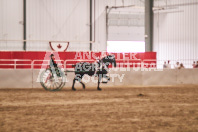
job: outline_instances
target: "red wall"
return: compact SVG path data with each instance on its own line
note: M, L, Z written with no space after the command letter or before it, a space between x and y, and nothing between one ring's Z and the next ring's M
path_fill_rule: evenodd
M53 52L34 52L30 51L26 52L12 51L1 51L0 54L0 60L0 64L14 64L14 62L12 61L5 61L1 60L2 59L22 59L39 60L44 60L49 59L49 55ZM79 60L80 59L84 60L85 59L91 59L95 60L96 55L97 56L101 56L102 53L100 52L54 52L55 58L58 59L62 60L75 59ZM116 55L116 59L118 59L129 58L127 61L132 61L135 59L141 59L141 61L148 60L146 59L150 59L154 60L152 63L156 63L156 52L147 52L143 53L124 53L126 54L118 53L111 53ZM5 66L0 65L0 68L13 68L14 66L5 65ZM29 64L32 62L16 62L19 64ZM30 68L30 66L17 66L17 68ZM118 63L121 62L125 62L122 60L117 60ZM151 63L151 62L152 61L147 61L147 63Z

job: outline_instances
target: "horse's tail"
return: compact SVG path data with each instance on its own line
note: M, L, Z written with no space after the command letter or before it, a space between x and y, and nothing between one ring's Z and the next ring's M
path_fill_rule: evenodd
M77 64L73 64L72 67L74 68L76 65Z

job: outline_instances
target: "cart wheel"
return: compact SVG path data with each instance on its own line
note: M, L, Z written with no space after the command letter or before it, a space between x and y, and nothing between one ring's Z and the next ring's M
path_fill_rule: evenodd
M40 82L42 86L45 90L52 91L58 91L62 89L65 84L66 80L66 78L65 74L61 73L61 76L57 76L56 74L54 75L51 71L50 69L47 69L43 71L40 76Z

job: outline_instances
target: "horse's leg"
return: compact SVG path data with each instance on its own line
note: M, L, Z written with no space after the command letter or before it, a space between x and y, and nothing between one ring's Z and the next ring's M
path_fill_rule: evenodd
M83 88L84 89L85 89L85 85L82 81L81 79L80 83L82 84Z
M77 73L75 77L73 80L72 90L75 91L77 90L74 88L74 87L76 80L79 80L79 75Z
M76 90L74 87L76 81L79 81L82 85L85 90L85 85L82 81L82 79L83 75L79 74L76 74L75 78L73 80L72 90L76 91L74 90Z
M108 76L106 75L108 74L104 74L103 77L107 79L109 81L110 81L110 77Z
M110 77L108 76L106 76L108 80L109 81L110 81Z
M102 74L99 74L98 77L98 85L97 90L101 91L102 89L99 87L101 79L102 79Z
M76 76L73 80L72 89L73 91L77 91L76 90L74 87L76 79Z
M78 78L78 80L82 85L84 90L85 88L85 84L82 82L83 74L79 76L81 77Z

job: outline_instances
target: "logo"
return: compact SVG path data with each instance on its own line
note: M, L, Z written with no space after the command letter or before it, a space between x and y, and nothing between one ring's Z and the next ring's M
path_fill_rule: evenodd
M56 42L49 42L49 44L52 50L55 51L62 51L62 52L67 50L68 46L69 46L69 42L60 42L62 43Z
M57 48L58 47L60 50L62 46L63 45L58 44Z

